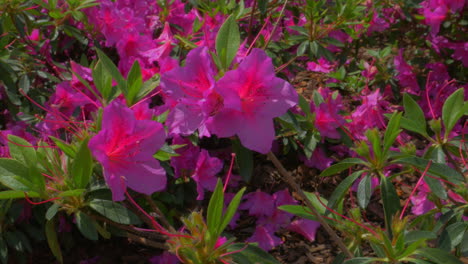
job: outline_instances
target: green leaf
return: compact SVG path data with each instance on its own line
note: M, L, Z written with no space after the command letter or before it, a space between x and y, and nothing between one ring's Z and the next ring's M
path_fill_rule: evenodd
M426 120L423 112L419 105L412 98L412 97L405 93L403 96L403 103L405 111L404 117L401 121L402 127L406 129L420 134L424 136L428 137L427 133L427 129Z
M56 233L55 222L54 220L49 220L48 222L47 220L45 227L45 231L47 239L48 244L53 254L60 263L63 263L63 258L62 254Z
M375 159L379 161L382 159L382 149L380 137L379 132L377 129L371 129L366 131L366 136L372 145L373 152L375 156Z
M85 189L75 189L73 190L69 190L62 192L57 195L59 197L69 197L80 196L87 190Z
M447 199L447 193L445 189L445 188L440 181L440 180L432 178L427 176L427 177L424 178L424 180L427 184L433 193L438 197L443 200Z
M400 200L397 194L394 186L388 178L384 176L380 178L381 182L380 187L381 185L381 195L383 204L385 219L386 226L388 231L391 232L391 228L389 228L392 222L392 219L395 214L399 211L400 211Z
M265 251L258 247L251 244L236 243L228 246L228 252L240 251L231 255L235 263L250 264L255 264L259 263L264 264L281 264L276 259Z
M28 191L34 189L33 183L28 180L29 169L24 165L20 162L16 160L5 158L0 158L0 182L6 186L11 189L16 190Z
M247 182L250 182L252 176L254 165L253 155L252 151L248 149L241 145L239 140L237 139L233 141L233 147L234 151L236 154L236 162L239 168L239 173L242 178Z
M362 170L353 173L342 181L340 183L335 189L329 199L327 206L330 208L334 209L338 203L342 202L341 201L344 197L346 193L358 177L360 177L363 172Z
M152 91L158 86L159 86L160 80L160 75L158 74L156 74L153 76L148 80L143 83L141 88L138 93L135 101L139 101L144 97L150 93Z
M309 209L308 210L305 206L299 205L281 205L283 206L279 206L278 209L293 214L302 218L308 219L310 220L317 221L317 218L311 213Z
M428 174L433 176L437 176L441 178L445 179L457 185L462 183L464 180L463 176L458 173L457 171L445 164L436 163L432 163L428 170ZM429 162L428 160L414 156L407 157L396 159L393 163L401 163L414 166L421 170L425 170Z
M111 98L112 92L112 78L110 74L104 68L102 61L98 61L93 70L92 69L93 82L95 85L97 89L101 94L103 99L107 102L109 102Z
M9 190L5 191L0 191L0 200L5 199L12 199L25 198L25 192L20 190ZM35 198L40 197L39 193L31 191L27 193L27 196L31 198Z
M415 231L410 231L406 234L405 235L405 239L406 243L410 243L415 242L419 240L431 240L437 238L437 234L433 232L429 231L419 230L413 230Z
M240 44L240 36L239 29L234 17L232 15L228 17L219 30L217 35L215 44L218 57L220 58L221 64L224 70L228 70L229 67L232 61L235 57L238 51Z
M8 134L8 144L10 152L10 154L12 158L17 160L28 166L31 164L37 164L37 159L36 152L34 148L29 142L22 138L10 134L9 136Z
M332 165L323 171L320 175L320 177L323 177L335 175L355 165L364 165L365 163L364 161L358 158L348 158L343 160L336 164Z
M100 49L96 48L96 50L100 60L102 63L105 71L107 71L117 83L117 85L118 89L126 95L128 94L127 83L116 66L114 64L110 58L103 52Z
M60 206L58 203L53 203L48 209L46 212L45 216L46 220L50 221L51 220L54 218L57 213Z
M117 223L128 225L132 224L137 226L141 222L137 216L126 208L121 205L121 204L106 200L99 199L95 199L90 202L89 206L100 214Z
M427 258L431 261L437 264L462 264L462 262L454 256L447 252L443 250L436 248L421 248L423 249L418 249L415 254Z
M138 60L135 60L134 64L133 65L128 74L127 79L128 94L126 95L126 99L127 103L130 107L132 105L137 101L135 100L140 91L142 87L143 82L141 70Z
M463 117L464 111L462 111L464 105L464 89L460 88L449 96L445 102L442 109L442 118L445 128L445 136L446 138L462 115Z
M402 113L395 112L390 119L385 132L384 137L383 144L384 146L383 151L383 155L386 155L393 144L396 138L397 138L401 131L400 126L400 122L402 115Z
M246 189L244 186L235 196L234 196L224 214L222 222L217 232L219 234L223 233L222 232L230 222L232 218L236 212L242 197Z
M223 185L220 179L218 179L217 184L213 193L210 199L207 210L207 225L211 235L216 239L219 234L217 231L222 221L222 216L224 204L224 198Z
M304 144L304 152L307 159L310 159L315 149L317 144L317 140L313 132L312 131L308 131L306 135L305 141Z
M359 206L363 209L367 209L366 208L370 200L372 193L371 179L372 177L368 174L361 180L358 186L357 197Z
M49 136L49 138L53 140L56 146L59 147L67 156L71 158L75 158L76 154L76 151L73 146L59 139L52 136Z
M93 220L87 215L80 211L78 211L75 215L76 224L81 233L87 238L91 240L98 240L98 233Z
M311 114L310 103L301 95L299 95L299 106L304 113L305 113L307 117L311 116Z
M438 244L438 248L445 250L449 252L451 251L462 242L463 237L468 227L467 223L463 222L457 222L448 226L442 233L439 239Z
M344 264L361 264L374 263L378 262L376 260L376 258L366 257L355 257L357 258L350 259L344 262Z
M89 138L86 138L81 144L71 165L71 170L70 172L76 188L85 188L88 184L90 180L93 169L93 160L90 151L88 147Z
M88 184L92 174L93 170L93 159L91 155L91 151L89 150L88 145L89 138L86 138L81 144L71 165L71 175L76 188L85 188Z

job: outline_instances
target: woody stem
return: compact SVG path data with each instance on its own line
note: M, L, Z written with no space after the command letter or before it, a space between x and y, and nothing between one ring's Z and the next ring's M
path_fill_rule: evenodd
M294 190L298 194L301 199L310 210L333 240L347 257L352 258L354 257L353 254L346 246L336 233L325 220L323 217L316 209L307 198L304 192L294 180L293 178L278 159L275 154L270 151L267 155L269 159L270 159L278 170L280 174L284 177L286 181Z

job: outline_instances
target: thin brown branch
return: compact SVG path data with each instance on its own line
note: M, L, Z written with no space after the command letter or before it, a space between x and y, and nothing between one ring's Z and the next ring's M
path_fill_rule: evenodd
M347 257L352 258L354 257L353 254L346 246L336 233L325 220L319 212L315 208L306 196L304 192L285 168L275 155L275 154L270 151L267 155L269 159L270 159L289 185L291 186L305 204L311 211L312 213L317 219L325 229L332 239L338 246L341 250Z
M176 233L176 231L172 225L171 225L162 213L157 205L151 197L152 196L146 195L144 195L145 198L149 204L153 212L157 214L157 218L161 221L162 225L172 233Z

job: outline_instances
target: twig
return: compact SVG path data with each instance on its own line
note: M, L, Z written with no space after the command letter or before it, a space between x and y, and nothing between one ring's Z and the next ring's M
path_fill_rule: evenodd
M267 155L268 157L273 163L280 173L285 179L287 183L291 186L300 197L313 214L325 229L330 236L342 251L345 254L350 258L354 257L353 253L349 250L336 233L325 220L315 208L307 198L305 194L289 173L275 155L275 154L270 151Z
M166 250L168 249L166 245L163 243L153 241L140 236L134 234L129 232L126 233L126 234L128 238L132 241L142 244L149 247L153 247L153 248Z
M159 208L157 205L149 195L144 195L145 198L149 204L152 210L157 214L158 218L159 219L160 219L162 223L170 232L175 233L176 231L173 227L168 221L159 209Z
M271 39L272 39L273 35L275 32L281 19L286 6L288 2L288 0L285 0L285 1L281 10L278 18L272 30L268 39L264 45L263 49L266 49L269 44Z

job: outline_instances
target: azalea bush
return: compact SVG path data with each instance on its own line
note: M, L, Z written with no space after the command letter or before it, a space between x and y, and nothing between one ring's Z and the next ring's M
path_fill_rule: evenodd
M70 244L91 239L95 244L121 236L156 251L150 263L282 263L269 253L288 243L284 232L293 232L309 243L314 243L317 232L323 232L338 250L333 263L459 263L468 257L468 209L467 172L468 58L466 2L447 0L403 1L248 0L212 1L35 0L29 1L5 1L0 8L0 111L0 262L26 262L35 249L33 243L46 244L57 261L66 264ZM250 220L250 234L239 230L240 218Z

